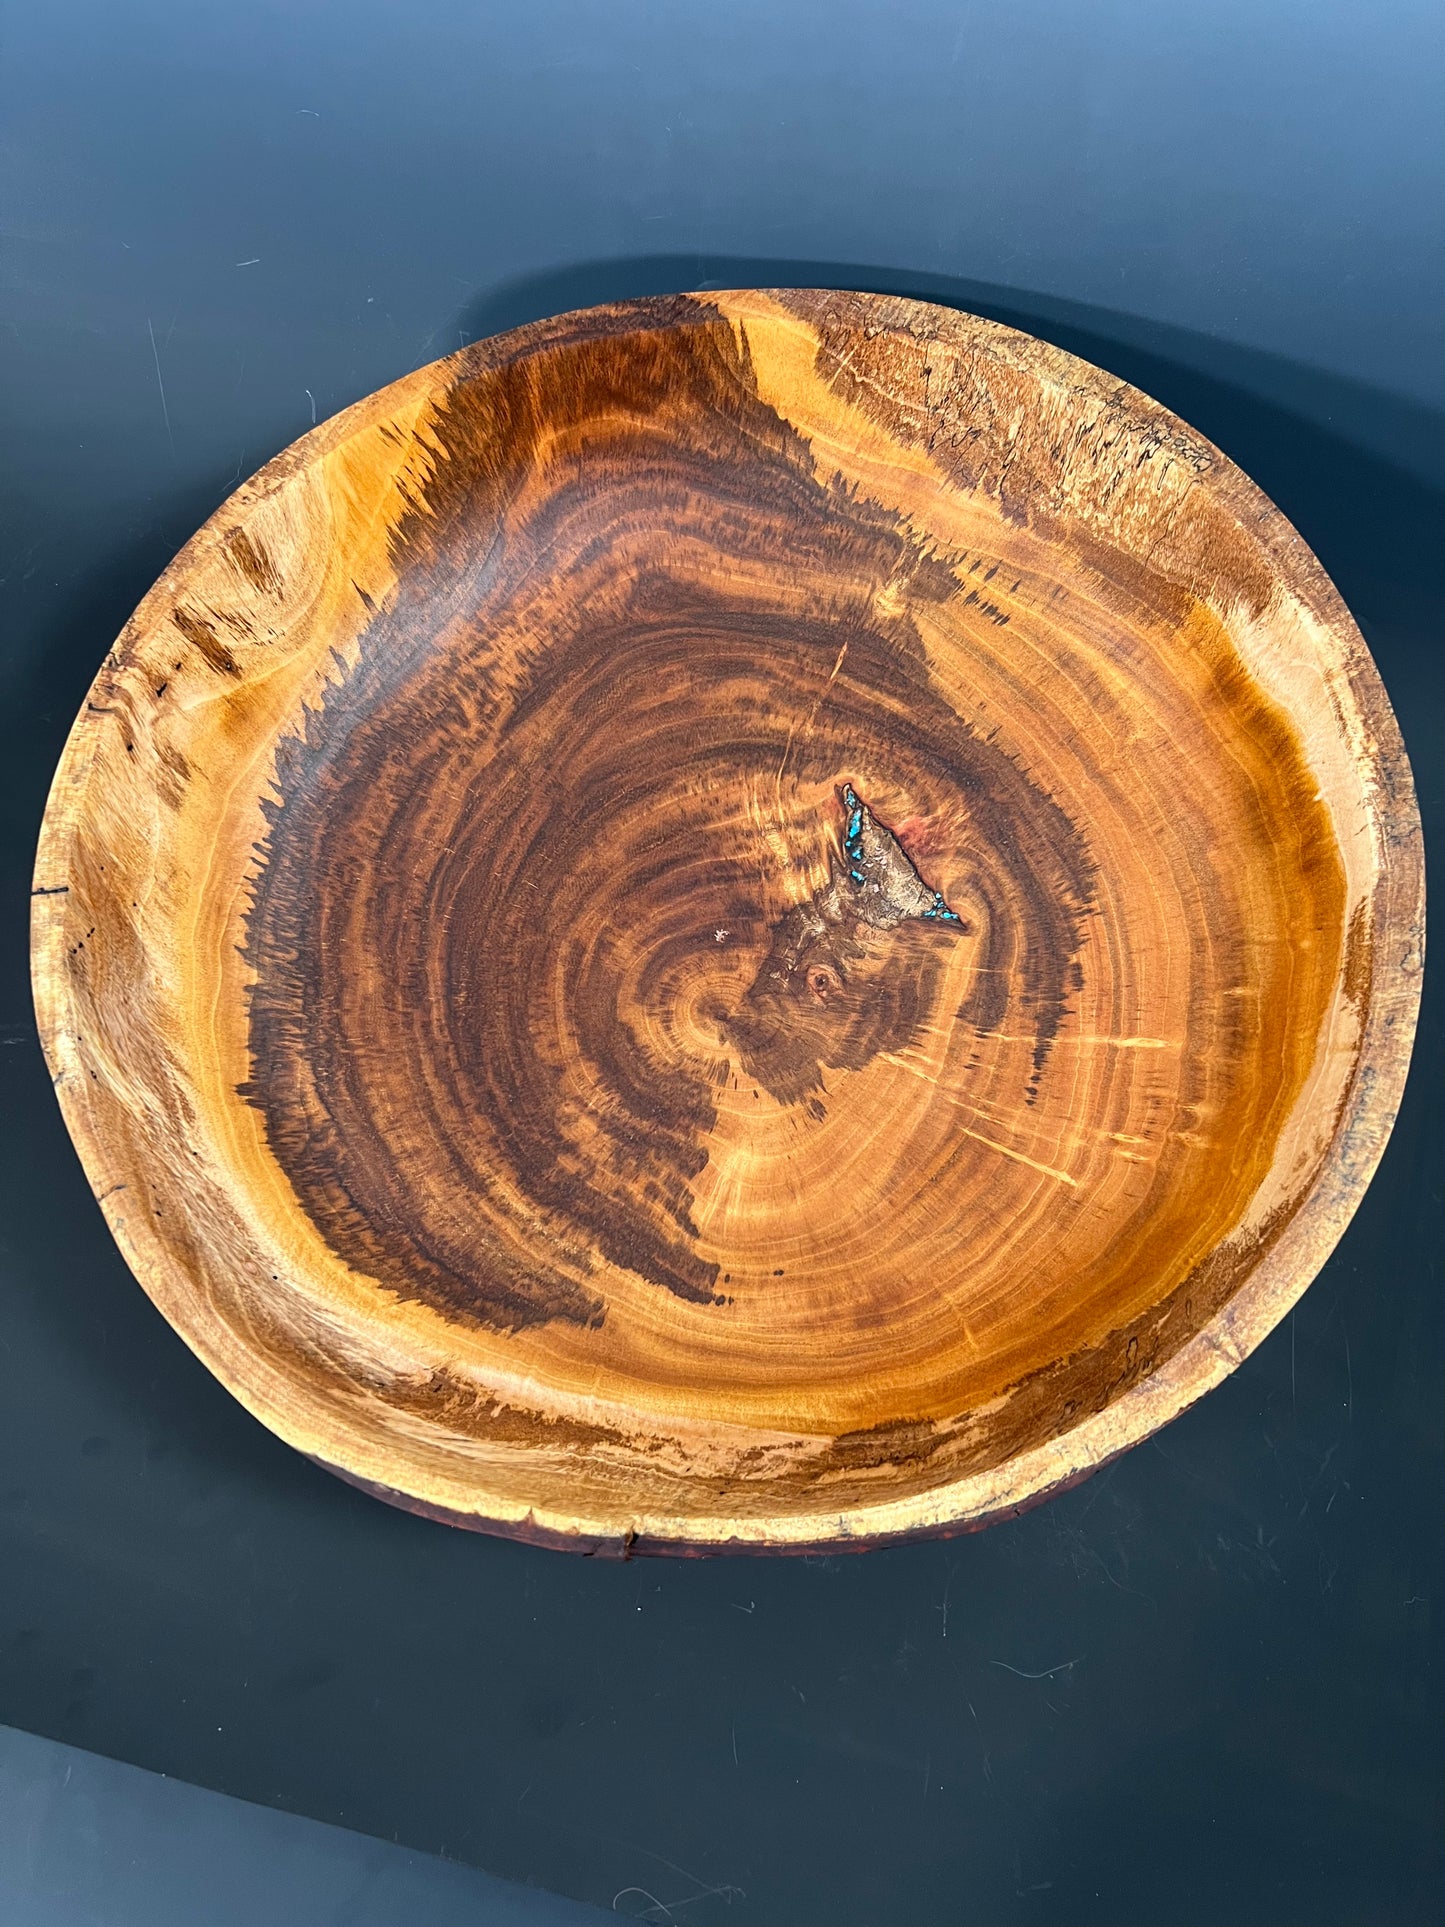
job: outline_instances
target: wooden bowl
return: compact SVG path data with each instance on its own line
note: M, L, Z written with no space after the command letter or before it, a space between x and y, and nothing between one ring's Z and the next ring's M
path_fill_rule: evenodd
M756 290L639 301L532 325L418 371L305 436L223 505L149 594L104 664L68 742L47 810L35 880L34 973L41 1028L65 1116L116 1240L161 1311L247 1408L304 1453L387 1498L453 1522L586 1549L804 1548L958 1529L1022 1507L1156 1430L1229 1372L1287 1311L1337 1241L1379 1159L1406 1075L1423 934L1419 825L1398 730L1364 641L1300 536L1221 453L1140 392L1007 327L895 298Z

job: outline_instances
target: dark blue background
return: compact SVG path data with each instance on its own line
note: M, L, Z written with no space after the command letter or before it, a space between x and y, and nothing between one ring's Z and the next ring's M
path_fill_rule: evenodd
M785 1927L1421 1923L1441 1917L1441 1713L1431 1676L1442 1561L1440 1002L1432 981L1411 1090L1383 1170L1335 1257L1287 1324L1206 1404L1074 1494L976 1538L836 1560L606 1566L449 1532L371 1503L298 1460L235 1407L148 1306L110 1242L61 1127L30 1024L24 933L29 864L50 769L99 659L150 580L228 490L311 422L462 340L552 311L652 289L762 282L875 286L956 302L1026 326L1137 382L1213 438L1269 491L1317 550L1362 624L1402 717L1430 830L1439 831L1445 712L1440 649L1445 274L1440 12L1434 0L930 4L787 0L702 4L188 4L9 4L0 69L5 214L0 692L0 1066L10 1143L0 1183L0 1719L222 1789L446 1854L653 1920Z

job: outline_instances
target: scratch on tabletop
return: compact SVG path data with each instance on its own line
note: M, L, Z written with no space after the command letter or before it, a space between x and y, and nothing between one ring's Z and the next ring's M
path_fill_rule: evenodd
M992 1778L990 1758L976 1711L971 1701L966 1701L978 1735L982 1758L983 1771L986 1782L991 1783Z
M1060 1673L1067 1672L1080 1663L1085 1656L1081 1655L1067 1662L1063 1662L1040 1671L1026 1671L1013 1666L1006 1662L995 1659L988 1662L993 1666L1003 1669L1025 1680L1036 1681L1051 1678Z
M175 456L175 447L161 369L158 350L151 318L147 315L147 328L152 349L160 399L171 455Z

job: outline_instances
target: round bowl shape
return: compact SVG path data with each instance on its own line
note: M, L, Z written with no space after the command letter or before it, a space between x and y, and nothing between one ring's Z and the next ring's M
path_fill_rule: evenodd
M536 324L426 367L313 431L229 499L150 592L97 677L55 779L36 869L34 972L41 1028L66 1119L119 1245L165 1316L248 1409L306 1454L389 1499L455 1522L598 1551L813 1547L956 1529L1010 1511L1078 1477L1166 1422L1232 1369L1290 1307L1340 1236L1383 1149L1405 1074L1419 991L1423 869L1408 764L1373 662L1337 594L1297 534L1224 456L1147 397L1067 354L996 324L893 297L751 290L639 301Z

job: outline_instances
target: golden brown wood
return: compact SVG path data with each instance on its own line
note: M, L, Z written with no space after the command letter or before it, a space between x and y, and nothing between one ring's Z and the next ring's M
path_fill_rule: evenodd
M116 1239L159 1308L250 1410L303 1451L385 1496L459 1522L597 1549L789 1548L953 1529L1026 1504L1150 1433L1225 1375L1288 1309L1335 1243L1377 1163L1403 1085L1419 990L1423 876L1410 776L1392 714L1359 633L1302 540L1227 459L1146 397L1065 354L995 324L892 298L747 291L639 302L536 325L425 368L307 435L223 506L150 593L101 670L57 772L36 869L34 968L40 1023L65 1115Z

